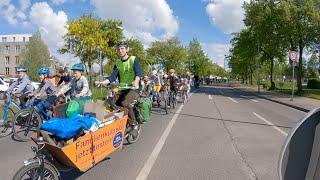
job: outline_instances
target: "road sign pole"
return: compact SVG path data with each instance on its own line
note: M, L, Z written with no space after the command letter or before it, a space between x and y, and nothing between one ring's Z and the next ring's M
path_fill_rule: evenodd
M293 69L292 80L292 92L291 101L293 101L294 93L295 86L294 88L295 85L294 80L295 80L294 76L295 62L294 60L292 63L292 68L293 66L292 71Z

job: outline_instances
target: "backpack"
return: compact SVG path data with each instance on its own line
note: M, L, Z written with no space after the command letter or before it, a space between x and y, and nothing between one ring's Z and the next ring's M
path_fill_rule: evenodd
M136 105L135 105L134 109L136 120L140 123L144 123L149 121L151 116L151 100L148 98L140 98L140 99Z

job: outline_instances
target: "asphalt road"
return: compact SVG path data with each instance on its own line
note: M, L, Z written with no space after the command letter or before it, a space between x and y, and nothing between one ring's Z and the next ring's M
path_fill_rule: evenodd
M186 104L177 108L177 112L166 115L156 109L152 115L152 121L144 125L141 138L136 144L126 145L124 149L117 152L85 173L80 173L74 170L67 173L62 173L62 179L97 180L131 180L135 179L142 180L161 180L166 179L170 180L181 179L186 180L190 179L207 180L249 180L254 179L265 180L278 179L277 172L277 164L282 145L290 129L305 113L264 99L257 98L228 87L210 87L202 87L202 88L194 93ZM9 136L0 140L0 180L12 179L13 175L22 165L24 160L32 156L30 148L31 142L27 143L15 142Z

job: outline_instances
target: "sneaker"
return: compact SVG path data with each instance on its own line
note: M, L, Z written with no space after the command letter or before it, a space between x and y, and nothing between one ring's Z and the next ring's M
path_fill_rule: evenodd
M0 121L0 127L4 126L5 124L5 122L2 118Z

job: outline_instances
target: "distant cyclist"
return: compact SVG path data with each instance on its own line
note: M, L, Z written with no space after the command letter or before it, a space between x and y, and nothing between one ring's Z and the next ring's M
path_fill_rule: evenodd
M175 71L176 70L172 68L167 72L169 72L169 76L168 76L166 84L168 85L166 86L169 86L170 93L169 96L168 106L170 107L172 102L173 102L174 92L176 95L179 83L179 79L176 74Z

